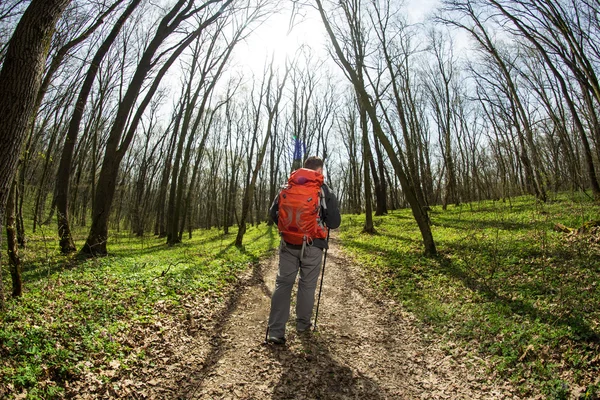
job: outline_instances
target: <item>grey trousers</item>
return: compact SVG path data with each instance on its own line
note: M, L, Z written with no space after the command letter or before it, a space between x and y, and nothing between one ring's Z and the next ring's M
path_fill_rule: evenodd
M298 272L301 272L298 284L296 307L296 329L301 330L307 329L310 325L314 303L314 297L321 266L323 250L312 246L307 246L304 251L304 258L300 260L300 250L291 248L284 244L280 246L279 257L279 268L271 301L271 309L269 319L269 336L280 338L285 337L285 326L289 318L290 312L291 294Z

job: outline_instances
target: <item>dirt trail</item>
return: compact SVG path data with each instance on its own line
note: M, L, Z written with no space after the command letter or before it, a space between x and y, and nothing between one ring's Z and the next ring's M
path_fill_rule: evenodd
M397 399L432 398L447 399L466 398L470 399L513 398L509 386L499 387L488 382L481 366L447 355L414 324L409 314L399 311L393 302L376 300L355 266L342 256L333 239L327 262L317 333L298 335L293 328L293 313L288 325L286 346L262 345L270 303L270 296L276 274L278 257L274 256L257 268L245 287L241 287L223 322L219 325L209 353L204 352L204 360L197 372L180 384L178 398L195 399Z

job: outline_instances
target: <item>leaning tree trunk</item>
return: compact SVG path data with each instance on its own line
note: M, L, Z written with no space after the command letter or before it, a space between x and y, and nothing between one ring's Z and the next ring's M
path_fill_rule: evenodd
M96 192L92 216L92 223L88 237L81 252L92 255L96 254L103 255L107 254L108 221L115 193L116 185L120 164L131 143L133 136L145 110L166 72L178 57L201 32L207 26L215 21L225 10L232 0L225 0L221 8L214 14L203 22L197 30L193 32L184 40L179 43L168 59L156 75L151 85L130 121L131 112L136 104L140 92L147 81L147 77L155 63L154 56L165 41L177 28L186 19L199 12L203 8L197 8L192 11L192 3L183 0L179 0L161 21L157 28L155 35L142 56L125 94L117 109L117 113L106 144L104 160L98 180L98 188ZM128 121L129 126L125 132Z
M76 249L71 233L68 212L69 207L68 202L70 175L73 154L81 121L83 117L85 106L101 63L110 48L118 35L122 27L135 8L136 8L142 0L133 0L114 25L111 31L97 51L93 58L78 96L70 122L62 152L57 175L55 196L57 211L57 222L60 241L61 253L73 253Z
M0 141L0 221L4 221L4 213L6 204L14 178L21 147L28 128L32 122L35 100L38 93L45 64L55 26L70 0L32 0L19 22L9 43L0 73ZM0 308L4 307L4 292L0 285Z
M375 132L388 155L400 182L406 199L410 205L414 217L421 232L426 254L431 255L437 254L437 252L430 225L427 213L418 199L413 185L409 180L399 159L390 141L386 136L380 123L378 117L375 107L364 85L359 79L356 72L346 58L338 42L326 16L322 5L321 0L316 0L320 14L339 60L351 80L360 101L367 112L373 126Z

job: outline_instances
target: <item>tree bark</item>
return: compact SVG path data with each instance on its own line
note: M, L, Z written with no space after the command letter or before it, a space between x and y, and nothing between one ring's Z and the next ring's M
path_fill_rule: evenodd
M70 227L68 210L69 208L68 201L72 159L80 124L83 117L85 106L101 63L110 48L114 42L124 24L136 7L140 4L141 0L132 0L130 4L116 22L111 31L99 48L92 60L89 67L83 84L80 90L71 119L63 147L56 179L55 194L55 198L57 210L57 221L60 247L63 254L74 252L76 249L72 236Z
M360 101L365 108L373 126L374 130L389 156L396 173L399 179L405 196L411 207L412 212L421 232L426 254L431 255L437 254L437 251L429 223L429 218L425 210L418 200L414 188L410 182L398 157L392 145L386 136L379 122L376 110L370 97L366 90L364 83L360 81L357 74L347 60L338 42L326 16L322 5L321 0L316 0L318 9L338 58L344 69L348 75L358 95Z
M361 107L359 111L362 134L363 160L363 175L365 199L365 223L363 229L363 233L374 234L375 230L373 222L372 191L371 187L370 170L371 163L373 159L370 147L366 110Z
M22 295L21 263L21 261L18 250L15 215L16 203L15 205L17 186L16 180L12 186L10 194L7 203L6 229L7 237L7 249L9 260L9 266L12 283L12 296L17 297Z
M376 135L373 135L375 151L377 156L377 169L373 158L371 168L373 175L375 188L376 206L375 216L387 215L387 187L385 177L385 166L380 147Z
M117 114L106 144L104 159L99 177L92 215L92 223L88 237L84 246L81 251L86 254L95 255L107 255L108 221L115 193L118 174L121 161L127 150L133 138L137 125L141 119L145 108L156 91L161 80L166 73L168 69L181 53L200 33L204 28L218 19L233 0L225 0L220 8L212 15L200 24L198 28L179 44L165 64L158 73L131 121L125 137L123 135L131 112L148 74L156 62L153 57L163 43L178 27L185 20L191 17L214 1L208 1L202 6L194 8L194 2L187 0L179 0L162 20L158 26L155 35L142 56L131 81L123 98L118 107Z
M0 221L4 220L5 207L14 178L21 147L28 129L31 125L33 116L35 99L39 91L44 67L55 25L71 0L32 0L19 22L8 45L7 51L0 72L0 106ZM0 294L0 308L4 307L4 295L3 290Z
M235 244L238 248L242 246L243 238L246 231L246 220L250 212L251 201L254 195L258 175L262 167L265 154L273 129L273 120L278 110L279 104L283 94L283 89L288 75L289 69L287 69L281 83L276 90L276 96L272 107L269 101L269 94L271 87L272 80L274 76L272 63L271 65L269 78L267 84L267 91L266 96L261 88L259 103L256 109L253 141L257 140L257 136L259 128L261 105L263 96L267 97L268 118L265 136L261 145L258 151L256 163L251 173L250 179L248 179L242 202L242 206L238 232L236 237ZM249 160L249 169L251 166L251 160Z

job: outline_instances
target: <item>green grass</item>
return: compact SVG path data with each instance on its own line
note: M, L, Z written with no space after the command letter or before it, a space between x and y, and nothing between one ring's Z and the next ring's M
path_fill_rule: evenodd
M244 240L245 245L242 249L234 246L236 230L226 236L216 230L194 232L193 238L173 247L168 247L163 239L148 237L141 239L129 235L113 233L109 241L109 256L81 261L60 255L55 234L47 228L29 239L28 246L21 254L24 264L23 278L25 291L22 298L8 300L6 312L0 313L0 397L28 391L28 398L51 398L63 394L66 382L79 379L86 373L110 369L112 363L126 369L133 350L127 335L137 327L150 325L165 318L169 314L185 315L185 304L193 299L208 297L217 302L222 301L225 289L235 282L239 273L246 270L260 258L269 254L278 243L276 228L263 226L249 227ZM4 286L10 294L10 282L4 265ZM136 357L144 358L144 350L136 349ZM78 249L83 243L83 233L77 241Z
M538 389L546 398L567 398L578 391L583 398L599 398L600 355L600 232L593 235L568 235L553 231L555 222L578 229L585 221L600 219L600 207L585 199L559 195L546 204L536 203L532 197L513 198L511 202L483 202L442 209L435 206L430 214L439 257L424 257L420 234L409 210L396 211L386 216L375 218L377 235L360 234L365 216L344 216L341 232L342 244L346 250L366 265L378 288L398 300L424 323L445 337L448 352L458 354L465 351L490 357L493 362L492 373L499 379L512 381L519 387L522 396L533 396Z

